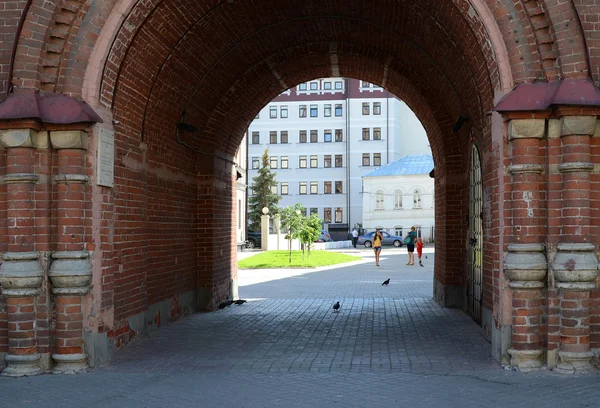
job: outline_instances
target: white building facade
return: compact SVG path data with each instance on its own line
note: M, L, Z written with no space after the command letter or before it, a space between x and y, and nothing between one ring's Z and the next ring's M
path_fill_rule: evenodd
M368 173L363 178L363 226L367 232L379 228L394 235L403 236L407 234L412 226L416 227L425 242L433 242L435 222L435 204L434 179L429 176L430 171L433 170L433 160L431 155L407 155L401 159Z
M281 94L262 109L248 129L248 178L250 186L261 164L261 158L265 149L269 150L271 168L276 173L277 191L282 197L279 205L283 207L299 203L306 207L308 213L317 213L324 221L324 226L335 239L346 239L350 229L363 223L362 176L409 153L426 153L430 151L426 134L419 121L404 103L382 88L366 82L348 78L325 78L303 83Z

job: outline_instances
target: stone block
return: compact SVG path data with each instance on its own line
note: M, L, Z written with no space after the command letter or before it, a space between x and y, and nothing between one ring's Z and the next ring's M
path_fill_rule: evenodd
M596 130L596 124L597 120L595 116L566 116L561 119L562 128L561 126L561 136L578 135L594 135Z
M536 138L540 139L544 137L545 131L545 119L515 119L510 121L509 132L509 137L511 140L515 139L532 138Z

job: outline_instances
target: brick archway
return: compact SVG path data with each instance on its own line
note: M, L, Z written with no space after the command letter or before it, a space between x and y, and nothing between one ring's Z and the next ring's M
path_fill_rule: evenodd
M506 357L510 345L515 366L525 367L544 350L557 349L561 341L550 341L552 328L535 323L543 314L537 301L547 307L560 295L545 289L546 269L537 269L544 244L563 242L558 232L547 227L552 209L561 211L561 204L549 201L563 186L542 193L542 182L552 179L555 163L543 162L541 152L564 149L565 187L574 173L589 181L589 165L597 158L588 150L573 158L569 149L580 140L592 145L596 110L563 110L551 108L506 109L503 117L493 112L497 102L513 86L535 82L598 79L598 50L587 46L594 33L585 25L594 10L567 2L467 0L403 2L292 1L282 10L277 2L213 1L131 0L58 3L52 11L44 9L41 1L26 2L14 57L5 63L10 81L2 76L4 90L25 96L37 91L85 99L103 119L87 117L60 122L43 115L24 117L5 112L0 167L9 181L0 187L0 235L8 237L0 245L8 265L38 262L42 276L25 299L40 310L53 306L47 296L52 288L57 307L81 308L80 324L61 323L58 334L25 332L39 345L12 350L9 355L46 355L42 368L51 366L49 356L53 351L60 370L71 370L69 357L81 365L84 355L81 327L86 331L85 348L93 365L152 326L199 308L210 309L229 294L230 282L236 275L232 222L235 212L231 188L235 179L231 162L248 124L264 104L287 88L316 77L344 76L381 84L412 107L428 132L436 165L436 299L444 305L462 307L466 266L466 226L469 149L475 142L482 153L484 204L484 326L492 339L496 358ZM56 195L42 198L36 209L43 208L45 237L16 248L25 232L11 229L6 219L34 219L33 207L21 215L9 204L23 188L30 194L48 191ZM111 189L95 184L97 141L104 132L115 133L115 185ZM590 353L582 344L597 327L588 323L583 333L564 331L578 347L563 347L565 362L574 353ZM62 280L48 265L77 264L78 282ZM591 233L574 247L554 246L558 254L574 251L589 261ZM559 296L575 296L581 309L592 292L589 276L582 287ZM81 193L79 212L70 212L70 190ZM185 112L185 121L199 130L192 134L176 130ZM517 197L530 191L539 192L524 209ZM11 334L0 331L0 353L7 351ZM451 130L458 115L470 118L458 133ZM522 241L512 229L516 222L526 228L528 238ZM58 177L66 191L54 190L46 176ZM540 142L542 136L553 130L557 136L547 144ZM49 325L50 314L41 312L34 319ZM213 236L222 235L229 246L215 245ZM40 367L26 358L17 362L32 369ZM61 227L73 224L77 233L70 236ZM12 308L4 321L21 318ZM530 270L544 271L542 278L531 278ZM52 335L61 346L54 350L50 347ZM11 165L22 154L24 167ZM18 172L33 175L25 179L13 178ZM521 302L529 313L523 323ZM19 297L15 290L8 304Z

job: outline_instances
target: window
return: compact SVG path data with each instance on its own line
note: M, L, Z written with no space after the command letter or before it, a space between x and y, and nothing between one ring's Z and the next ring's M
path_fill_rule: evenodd
M381 128L373 128L373 140L381 140Z
M370 113L370 104L367 102L363 102L362 105L362 115L369 115Z
M283 118L288 118L288 107L286 106L281 106L280 109L280 117Z
M332 88L332 83L330 82L324 82L324 89L327 90L331 90Z
M383 191L377 191L376 194L376 204L375 209L378 210L383 210L384 208L384 195Z
M394 208L397 209L402 209L402 192L400 191L396 191L395 194L395 201ZM398 235L397 233L396 235Z
M258 144L260 143L259 132L252 132L252 144Z
M335 193L338 194L343 194L343 186L342 181L336 181L335 184Z
M343 130L341 129L336 129L335 132L335 141L338 142L343 142Z
M318 141L318 131L316 130L311 130L310 133L310 142L313 143L317 143Z
M324 116L327 117L331 117L331 104L325 104L324 107Z
M370 128L363 128L362 131L362 140L370 140Z
M282 156L280 161L281 169L287 169L289 165L288 162L288 157L286 156Z
M381 166L381 153L374 153L373 156L373 166Z
M324 142L332 142L332 133L331 129L326 129L324 132Z
M370 166L370 154L368 153L363 153L362 156L362 166Z
M316 155L311 155L310 158L310 167L313 168L317 168L318 166L318 156Z
M330 181L325 181L324 184L324 194L332 194L332 182Z
M275 131L270 131L270 143L273 144L277 144L277 132Z
M318 117L318 105L310 105L310 117Z
M300 182L299 185L299 194L304 195L308 194L307 193L307 183L305 182Z
M335 211L335 223L342 223L342 208L337 207Z
M289 190L288 183L286 182L282 182L281 185L281 195L287 195L289 194Z
M336 90L340 90L343 89L343 82L341 81L336 81L335 84L335 88Z
M318 182L314 181L316 182L310 182L310 194L318 194Z
M277 118L277 107L275 106L270 106L270 118Z
M422 208L421 205L421 194L420 190L415 190L413 194L413 208L418 209Z
M299 143L307 143L307 131L305 130L300 130L299 133Z
M285 144L289 143L288 142L288 132L286 131L281 131L280 134L280 143Z
M332 156L330 155L325 155L324 158L324 167L326 168L330 168L332 163Z
M278 160L276 156L271 156L270 159L270 168L273 169L277 169Z
M316 82L311 82L310 85L310 90L318 90L318 83Z
M302 83L298 85L298 90L302 91L306 91L307 89L307 85L306 83Z
M381 102L374 102L373 105L373 114L376 115L380 115L381 113Z
M306 105L300 105L299 108L299 117L301 118L305 118L307 114L307 112Z
M272 185L270 189L273 194L278 194L277 187L277 185L274 185L273 187Z
M260 159L257 157L253 157L252 160L252 169L259 169L260 165Z
M327 223L331 223L332 217L332 209L330 208L324 208L324 222Z
M317 214L318 216L318 208L313 208L315 207L311 208L310 209L310 215Z
M400 227L395 227L395 235L398 236L402 237L403 235L403 229Z
M342 115L342 104L336 104L335 107L335 116L337 117L341 117Z
M361 87L365 88L369 88L371 85L370 83L365 81L361 81Z
M343 162L342 155L335 155L335 167L343 167Z
M299 159L299 168L307 168L307 156L300 156Z

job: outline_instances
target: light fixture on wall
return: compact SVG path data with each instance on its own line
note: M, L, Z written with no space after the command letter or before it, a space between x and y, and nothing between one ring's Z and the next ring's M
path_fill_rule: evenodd
M186 110L184 109L182 113L182 116L180 122L178 122L176 126L180 130L193 133L193 132L197 132L198 128L190 124L185 122L186 116Z
M461 114L458 117L456 122L452 130L453 133L457 133L462 127L464 123L464 122L468 120L468 117Z

